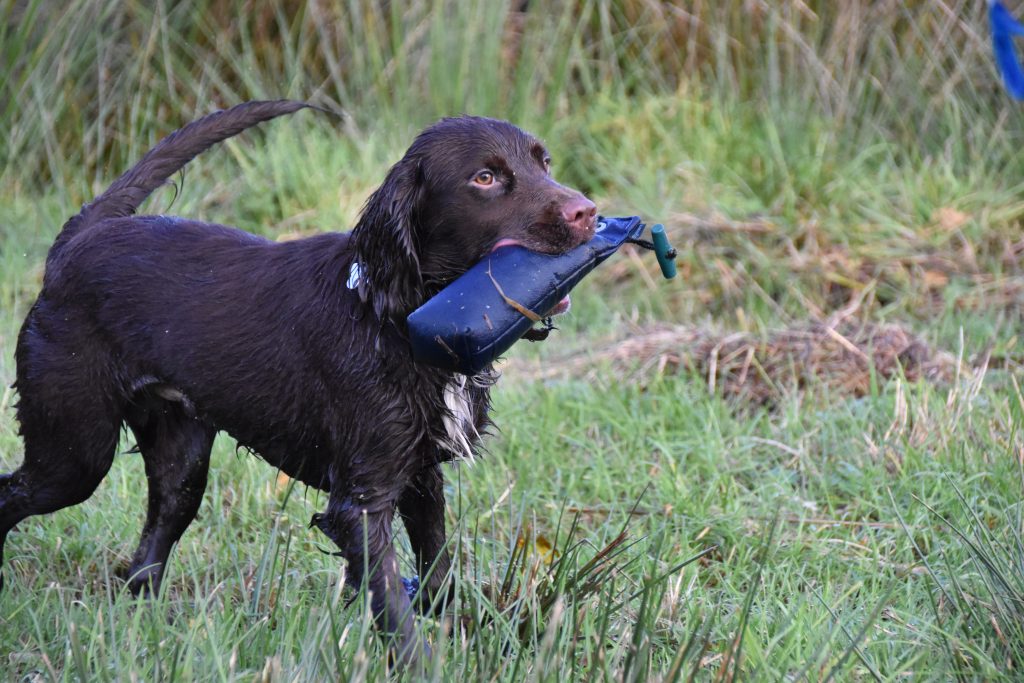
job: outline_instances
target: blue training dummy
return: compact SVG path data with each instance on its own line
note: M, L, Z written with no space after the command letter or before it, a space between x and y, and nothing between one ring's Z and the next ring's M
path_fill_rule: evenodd
M1024 26L1014 19L1006 7L998 0L989 0L989 15L995 58L1006 88L1012 97L1019 100L1024 99L1024 71L1017 56L1013 43L1013 37L1024 35Z
M628 241L655 250L666 279L675 275L674 252L668 244L660 224L652 229L653 244L639 239L645 227L638 217L622 218L600 217L594 238L562 255L541 254L516 245L501 247L488 255L410 315L407 321L414 360L467 375L478 373L525 335L533 339L545 338L545 330L532 330L533 325L544 320L549 313L563 307L566 295L586 275Z

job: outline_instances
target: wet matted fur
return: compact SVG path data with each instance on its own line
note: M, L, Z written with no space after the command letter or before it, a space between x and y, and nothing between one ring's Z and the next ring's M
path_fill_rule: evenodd
M0 550L9 530L28 516L46 513L87 500L111 466L122 425L132 430L145 463L150 496L142 537L129 571L132 591L158 590L170 549L196 515L204 491L214 435L223 430L287 475L329 493L326 509L311 522L338 545L355 583L366 582L379 626L394 634L402 660L416 659L427 650L413 631L411 601L403 586L392 546L392 521L396 509L404 522L424 581L415 600L425 606L443 588L450 564L446 548L442 462L470 454L486 428L492 370L469 378L413 363L406 339L405 318L416 307L498 245L519 244L548 253L563 253L593 236L596 208L583 195L552 180L547 152L536 139L507 122L475 117L445 118L423 131L369 199L352 233L329 233L279 244L230 227L165 216L134 216L140 203L199 152L258 123L308 106L299 101L250 102L202 118L167 137L105 192L64 225L48 255L42 291L27 316L16 344L18 415L26 452L21 469L0 477Z

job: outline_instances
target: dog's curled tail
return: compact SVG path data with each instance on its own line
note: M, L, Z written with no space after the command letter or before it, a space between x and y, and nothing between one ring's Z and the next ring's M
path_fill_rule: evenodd
M91 225L108 218L132 215L145 198L196 156L210 147L261 122L311 106L301 101L276 100L272 101L252 101L210 114L187 125L169 135L143 156L139 162L115 181L104 193L82 208L81 212L67 221L57 239L55 247Z

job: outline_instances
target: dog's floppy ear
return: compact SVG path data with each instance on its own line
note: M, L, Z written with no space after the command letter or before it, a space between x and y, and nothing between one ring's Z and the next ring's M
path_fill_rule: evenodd
M419 209L423 194L423 174L418 159L406 156L391 168L381 186L371 195L352 234L358 269L358 290L362 300L370 302L379 318L391 317L402 318L422 303L423 286L418 253Z

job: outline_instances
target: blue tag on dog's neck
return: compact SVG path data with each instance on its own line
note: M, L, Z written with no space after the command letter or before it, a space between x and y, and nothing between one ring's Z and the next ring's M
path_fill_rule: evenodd
M357 289L359 285L361 276L361 271L360 264L355 260L351 265L348 279L346 285L348 289L353 290Z

